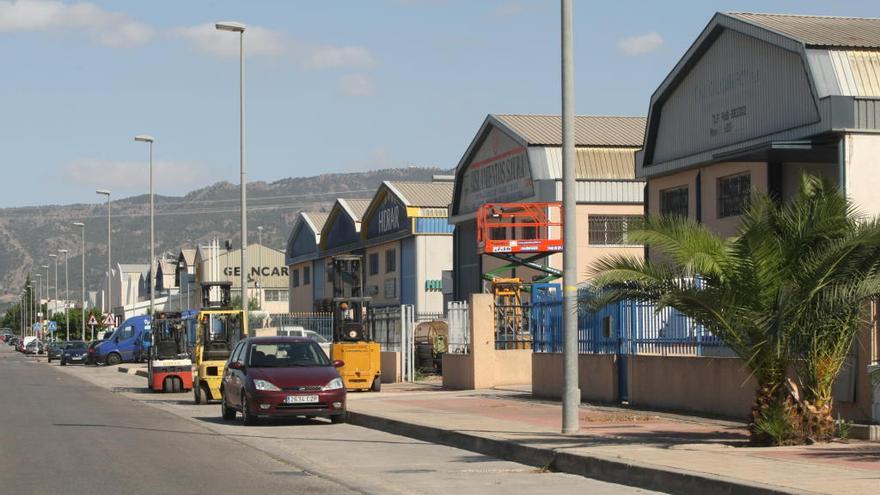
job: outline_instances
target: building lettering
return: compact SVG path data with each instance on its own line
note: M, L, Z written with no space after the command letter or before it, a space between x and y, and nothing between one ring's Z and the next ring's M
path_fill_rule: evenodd
M399 207L396 203L384 208L378 212L378 229L380 234L399 229L400 227Z
M253 277L257 277L261 276L265 277L274 276L289 276L289 271L287 266L282 266L280 267L251 267L249 276ZM239 277L241 274L241 268L237 266L235 267L226 267L223 271L224 275L228 277L231 276Z

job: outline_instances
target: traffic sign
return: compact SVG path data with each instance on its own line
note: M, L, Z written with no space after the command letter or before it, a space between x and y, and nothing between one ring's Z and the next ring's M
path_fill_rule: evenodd
M103 326L107 327L111 327L115 326L116 322L114 315L110 314L106 314L103 320Z
M48 332L53 332L57 331L57 325L55 321L54 320L50 320L48 324L48 329L47 327Z
M95 316L96 315L91 315L89 319L87 324L92 326L97 325L98 325L98 322Z
M34 323L32 327L32 329L35 333L36 332L40 331L42 327L40 323Z

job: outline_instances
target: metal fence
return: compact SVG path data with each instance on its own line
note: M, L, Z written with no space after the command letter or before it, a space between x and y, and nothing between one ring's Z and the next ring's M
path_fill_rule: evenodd
M382 351L393 351L397 352L401 351L402 327L402 319L401 306L396 306L374 307L369 307L372 336L373 340L379 343Z
M531 349L533 345L531 322L532 307L528 304L512 305L496 305L494 306L495 314L495 348L500 350Z
M277 335L282 335L284 331L293 329L293 327L301 327L306 330L312 330L328 341L332 341L333 335L333 315L329 312L310 312L288 313L277 313L271 314L255 311L249 311L249 323L250 327L256 330L270 330L274 329Z
M588 289L580 289L578 300L578 352L588 354L638 354L712 356L733 356L731 352L718 337L714 336L704 327L676 310L669 308L658 310L655 304L640 301L626 300L606 305L596 311L588 311L588 302L592 296ZM535 352L561 352L563 348L562 295L551 293L543 297L533 298L531 323Z

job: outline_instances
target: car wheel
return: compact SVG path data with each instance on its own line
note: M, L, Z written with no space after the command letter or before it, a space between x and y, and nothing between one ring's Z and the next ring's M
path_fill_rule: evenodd
M256 424L257 420L256 416L251 413L247 400L246 394L243 394L241 400L242 415L243 423L246 425L251 426Z
M180 393L181 391L182 384L179 378L175 377L172 377L172 383L173 393Z
M334 424L340 424L345 423L345 413L337 415L331 416L331 423Z
M48 356L47 358L47 362L50 363L52 362L52 360L51 356Z
M236 415L236 410L232 408L227 406L226 402L224 397L221 401L221 413L223 420L228 420L226 421L234 420Z
M377 376L374 380L371 389L374 392L380 392L381 390L381 376Z
M61 365L59 366L65 366L66 364L66 362L62 359L59 364Z
M105 362L108 366L113 366L118 365L121 361L121 359L119 355L115 353L111 353L106 357Z

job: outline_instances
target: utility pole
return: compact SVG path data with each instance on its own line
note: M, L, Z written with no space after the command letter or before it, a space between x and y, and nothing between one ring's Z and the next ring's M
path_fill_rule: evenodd
M68 277L69 273L68 268L68 249L61 249L58 251L60 254L64 254L65 278L65 297L64 302L66 325L66 337L65 342L69 342L70 338L69 315L69 281Z
M74 222L73 225L81 228L81 304L82 312L81 310L82 321L81 334L82 340L85 340L86 316L86 300L84 287L85 271L85 240L84 236L85 226L83 222Z
M155 245L154 236L154 203L153 180L153 145L155 138L148 135L138 135L133 139L140 142L145 142L149 144L149 177L150 199L150 260L149 264L150 284L150 299L149 314L152 319L154 314L156 274L153 267L156 262L154 250Z
M562 108L562 176L564 243L563 258L563 311L564 333L563 364L563 389L562 434L576 434L579 430L579 413L580 394L578 380L578 366L577 299L577 265L576 169L574 138L574 60L573 53L572 0L561 0Z

